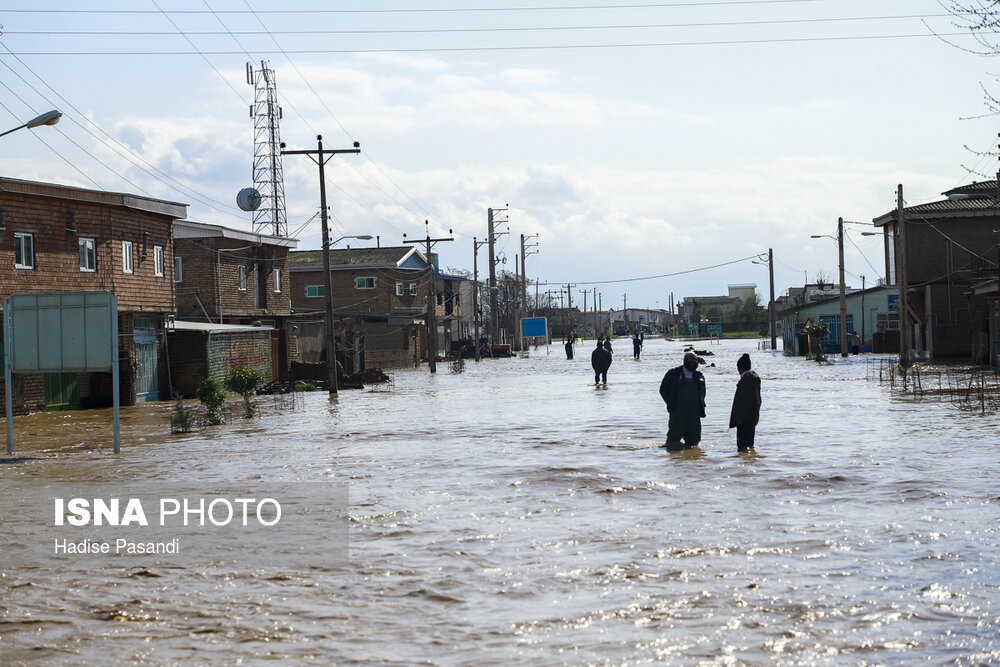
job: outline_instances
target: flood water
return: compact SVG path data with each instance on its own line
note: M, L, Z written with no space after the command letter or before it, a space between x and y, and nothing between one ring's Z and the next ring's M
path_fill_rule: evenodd
M867 380L861 356L826 366L757 349L751 340L706 344L708 404L701 447L679 453L662 449L667 416L656 389L665 370L680 363L681 344L648 338L639 362L626 339L618 340L607 388L594 388L587 341L569 362L559 345L524 358L467 362L461 374L442 362L435 377L423 369L396 372L392 392L343 391L333 403L322 393L306 394L302 408L184 435L169 435L169 402L123 409L122 455L113 456L106 411L37 415L15 421L18 460L0 464L0 489L17 482L104 480L255 484L270 480L348 482L350 495L350 559L346 564L281 572L248 566L228 572L205 566L52 568L0 563L0 662L7 664L237 664L550 665L573 664L1000 664L1000 417L958 412L946 402L897 396ZM727 429L738 355L749 351L762 381L763 406L755 453L736 453L734 430ZM4 516L17 512L17 499L0 490ZM322 561L324 535L315 535L317 562Z

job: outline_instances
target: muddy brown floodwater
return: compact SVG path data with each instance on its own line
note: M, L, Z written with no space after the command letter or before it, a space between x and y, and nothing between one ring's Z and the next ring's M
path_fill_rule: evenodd
M396 372L393 392L344 391L333 403L322 393L307 394L299 409L271 410L264 418L177 436L169 435L169 402L123 409L122 455L113 456L107 412L48 413L16 420L17 458L0 464L4 522L19 511L11 485L101 480L133 483L178 482L196 486L335 481L349 484L350 556L346 563L281 570L251 564L226 570L199 561L167 567L42 567L3 561L0 583L0 661L4 664L250 664L281 660L289 664L612 665L663 662L674 664L1000 664L1000 418L956 411L948 402L898 396L867 380L860 356L826 366L758 350L752 341L708 345L708 409L702 446L682 453L662 450L667 416L656 390L663 372L680 362L681 345L647 338L641 362L633 361L628 341L619 341L607 389L594 389L587 341L569 362L558 346L516 359L467 362L461 374L442 362L435 377L423 369ZM749 351L763 380L764 405L755 453L736 453L734 432L727 429L738 355ZM325 535L302 537L322 561Z

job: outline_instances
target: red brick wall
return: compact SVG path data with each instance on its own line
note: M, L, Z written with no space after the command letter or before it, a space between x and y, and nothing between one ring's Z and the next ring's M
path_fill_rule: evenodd
M173 312L173 255L170 241L171 219L166 216L100 203L65 200L0 190L0 211L5 229L0 240L0 297L19 292L82 290L108 290L118 296L120 311ZM34 269L14 269L14 232L29 232L33 234L34 250ZM79 237L96 238L96 272L80 271ZM133 241L134 274L122 273L122 240ZM164 276L154 276L153 245L164 247ZM147 255L142 257L144 247Z
M418 270L388 269L370 269L349 270L332 270L332 289L334 309L342 312L418 313L423 309L430 282L426 272ZM292 272L291 297L292 308L297 312L322 311L324 307L324 297L306 297L306 287L310 285L324 285L322 270ZM356 289L355 278L371 277L375 279L375 289ZM396 282L404 283L404 295L399 297L395 295ZM417 283L417 296L410 296L408 287L410 282Z

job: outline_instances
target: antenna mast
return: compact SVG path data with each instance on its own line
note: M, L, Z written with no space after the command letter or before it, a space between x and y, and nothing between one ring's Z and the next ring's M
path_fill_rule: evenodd
M261 60L261 69L255 72L251 64L247 62L247 82L255 87L255 101L250 111L254 121L254 151L253 178L254 186L261 196L261 206L253 212L253 232L283 237L288 235L280 144L279 123L282 114L277 99L274 71L267 67L267 61Z

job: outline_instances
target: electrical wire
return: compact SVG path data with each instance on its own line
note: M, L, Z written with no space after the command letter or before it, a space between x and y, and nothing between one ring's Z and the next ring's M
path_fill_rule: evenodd
M712 265L681 271L651 276L621 279L597 281L574 281L548 282L537 282L540 286L563 285L567 284L580 285L601 285L651 280L677 276L718 268L746 261L757 259L760 255L759 253L754 255L738 259Z

